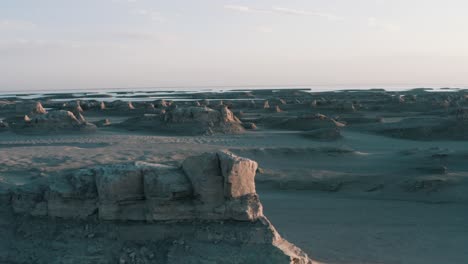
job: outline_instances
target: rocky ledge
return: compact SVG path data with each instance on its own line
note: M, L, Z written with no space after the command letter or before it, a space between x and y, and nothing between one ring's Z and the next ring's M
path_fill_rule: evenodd
M256 162L224 151L186 158L180 167L140 162L83 169L47 178L3 192L0 230L10 239L0 243L0 263L94 263L313 263L304 252L282 238L263 214L262 205L256 192L254 178L258 167Z

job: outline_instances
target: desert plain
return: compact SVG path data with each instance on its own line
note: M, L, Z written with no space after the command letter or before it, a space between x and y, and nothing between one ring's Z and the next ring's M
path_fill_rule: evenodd
M275 90L99 92L4 95L0 100L0 263L279 263L384 264L468 263L468 95L468 91L417 89L405 91L386 91L381 89L316 92L306 89L275 89Z

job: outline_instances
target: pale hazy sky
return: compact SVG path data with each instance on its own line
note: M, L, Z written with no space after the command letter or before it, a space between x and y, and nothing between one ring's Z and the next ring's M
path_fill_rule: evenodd
M211 86L284 85L373 86L468 86L468 1L461 0L237 0L33 0L0 0L0 90L39 89L70 89L116 87Z

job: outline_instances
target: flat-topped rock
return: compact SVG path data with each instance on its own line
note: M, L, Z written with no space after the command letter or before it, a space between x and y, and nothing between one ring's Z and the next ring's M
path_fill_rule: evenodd
M26 219L30 224L21 227L23 233L33 232L28 237L37 240L57 240L56 235L69 241L70 235L74 236L71 241L81 241L78 235L80 223L86 223L85 231L91 228L99 233L100 249L112 254L101 254L92 260L98 263L140 263L135 260L137 253L131 255L122 255L118 252L126 244L144 241L150 249L155 242L160 246L153 248L153 257L144 254L137 256L145 263L156 263L150 259L157 255L162 255L157 263L275 263L308 264L313 263L305 253L282 238L264 215L262 205L255 189L255 174L258 166L255 161L240 157L226 151L213 152L187 158L180 167L142 162L101 166L73 171L64 174L42 179L32 183L18 187L11 192L11 198L1 200L7 202L21 219ZM87 263L95 263L88 259L82 259L81 251L75 251L64 245L68 254L47 254L53 263L68 263L75 260ZM37 251L46 252L50 250L39 246L22 254L33 254ZM12 241L11 247L21 247L21 238ZM89 239L95 237L97 233L85 234L82 239ZM50 229L49 218L54 218L54 233ZM12 262L9 257L0 255L0 261ZM75 222L78 218L85 222Z
M233 219L249 221L254 221L263 215L262 208L255 190L255 173L258 166L255 161L239 157L229 152L221 151L217 153L207 153L187 158L180 167L140 162L132 164L118 164L78 170L64 175L59 175L15 189L14 195L21 198L13 207L14 211L20 213L30 213L40 204L48 208L40 215L67 218L86 218L97 212L100 219L105 220L126 220L151 221L163 219L171 219L175 220L186 219ZM36 186L43 186L40 190Z

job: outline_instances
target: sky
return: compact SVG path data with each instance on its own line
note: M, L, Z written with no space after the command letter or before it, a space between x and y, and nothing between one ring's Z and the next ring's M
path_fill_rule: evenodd
M359 88L370 87L468 87L468 1L461 0L237 0L54 0L0 0L0 91L34 90L155 87L264 86L319 86Z

